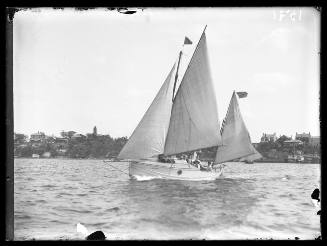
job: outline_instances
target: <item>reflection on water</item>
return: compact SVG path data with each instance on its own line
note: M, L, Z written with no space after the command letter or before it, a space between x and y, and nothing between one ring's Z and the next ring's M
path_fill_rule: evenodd
M91 231L102 230L109 239L243 239L266 238L284 239L298 237L302 239L312 239L320 235L319 217L311 203L310 195L314 188L319 186L320 165L282 164L257 164L247 165L239 163L230 163L226 166L224 177L215 181L180 181L158 180L138 181L129 179L127 175L116 171L108 165L99 160L15 159L15 236L16 240L27 239L83 239L76 231L76 223L82 223ZM127 168L127 163L116 163L122 170Z

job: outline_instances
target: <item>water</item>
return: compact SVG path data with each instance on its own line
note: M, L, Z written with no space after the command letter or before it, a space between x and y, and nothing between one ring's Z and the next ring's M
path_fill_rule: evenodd
M15 240L37 239L56 240L60 239L79 240L84 237L76 232L76 223L82 223L89 231L102 230L109 240L130 239L251 239L293 239L297 236L301 239L313 239L320 234L320 216L316 215L317 210L311 203L311 192L320 185L320 165L314 164L257 163L250 165L238 163L228 163L225 169L224 177L215 181L178 181L158 180L138 181L132 180L125 174L114 170L111 166L99 160L24 159L15 159L15 217ZM128 169L127 163L115 163L121 170Z

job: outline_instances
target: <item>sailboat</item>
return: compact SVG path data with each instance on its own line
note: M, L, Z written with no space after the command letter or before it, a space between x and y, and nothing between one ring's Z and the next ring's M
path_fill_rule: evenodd
M120 160L129 162L129 174L131 178L140 179L150 179L154 178L180 180L213 180L219 178L223 172L223 165L218 164L253 154L255 150L251 143L248 132L240 114L236 93L234 91L225 120L224 130L220 132L220 122L218 116L217 104L210 69L206 42L205 27L181 80L179 87L175 93L176 85L180 63L183 52L179 52L177 67L175 62L162 86L150 106L125 145L117 157ZM193 164L189 160L177 158L174 156L211 147L217 147L217 154L212 168L202 168ZM169 157L169 163L163 162L162 156Z

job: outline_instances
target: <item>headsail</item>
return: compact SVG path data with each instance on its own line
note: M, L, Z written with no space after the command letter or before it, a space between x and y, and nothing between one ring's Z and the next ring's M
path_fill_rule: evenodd
M164 155L170 155L208 147L220 145L221 139L219 132L219 123L217 106L215 94L210 71L207 51L206 38L205 33L203 32L193 56L185 73L180 86L175 96L170 120L168 133L164 150Z
M255 149L255 153L245 157L243 157L239 160L240 162L245 161L252 161L262 158L262 155L256 150Z
M238 102L238 97L234 90L230 103L225 120L224 128L222 130L222 146L219 146L217 151L215 163L220 163L228 161L235 159L253 155L258 153L253 146L247 129L243 120L241 114Z
M155 98L131 136L130 138L121 151L118 156L119 159L136 159L149 158L163 153L164 151L165 140L166 138L169 125L169 121L171 113L172 103L172 93L173 79L172 79L175 68L175 63L164 83Z

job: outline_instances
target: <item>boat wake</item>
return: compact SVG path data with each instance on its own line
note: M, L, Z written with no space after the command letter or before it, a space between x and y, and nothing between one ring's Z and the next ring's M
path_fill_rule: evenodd
M133 179L137 180L138 181L144 181L156 179L160 179L162 177L149 176L145 176L133 175Z

